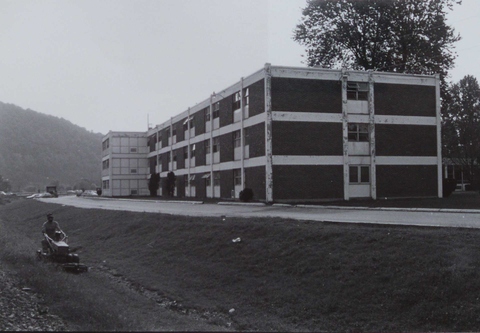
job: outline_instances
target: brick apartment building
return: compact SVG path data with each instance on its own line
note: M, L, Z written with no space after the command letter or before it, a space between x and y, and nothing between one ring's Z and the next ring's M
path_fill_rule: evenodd
M264 68L159 125L144 132L109 132L103 139L103 196L149 195L148 180L151 174L160 173L162 181L170 170L176 174L175 196L184 197L238 199L241 189L252 188L256 200L267 202L303 202L323 200L359 198L442 197L442 167L440 129L440 97L438 76L409 75L390 73L283 67L266 64ZM158 195L164 194L165 190L160 188Z

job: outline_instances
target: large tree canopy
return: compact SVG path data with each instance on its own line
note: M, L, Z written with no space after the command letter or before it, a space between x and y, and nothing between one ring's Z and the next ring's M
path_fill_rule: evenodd
M444 79L453 65L456 55L453 50L453 44L461 38L446 23L446 11L451 10L454 4L460 4L462 0L307 0L307 4L303 11L302 21L296 28L293 39L306 47L308 66L320 66L328 68L342 68L423 74L440 74Z
M443 116L443 122L442 135L443 133L444 156L450 158L455 164L462 165L467 175L475 186L480 185L480 87L476 78L467 74L459 83L450 86L448 98L444 101Z

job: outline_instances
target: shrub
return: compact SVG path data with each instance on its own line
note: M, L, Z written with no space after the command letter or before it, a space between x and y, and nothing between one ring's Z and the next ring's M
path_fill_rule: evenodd
M153 197L157 195L157 190L159 189L160 185L160 174L158 173L153 173L150 178L148 186L149 187L150 195L151 196Z
M444 178L443 181L443 197L445 198L449 196L456 188L457 182L455 179L448 178Z
M253 190L249 188L246 188L240 192L239 196L240 200L244 202L248 202L252 200L254 195Z

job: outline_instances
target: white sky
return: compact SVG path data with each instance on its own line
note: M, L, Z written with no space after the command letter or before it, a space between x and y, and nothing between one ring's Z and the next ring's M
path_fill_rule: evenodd
M2 50L0 65L0 101L63 118L88 130L105 134L109 131L145 131L147 127L147 114L151 124L156 125L208 98L212 92L221 90L260 69L269 61L273 65L302 66L303 48L292 40L293 31L301 16L301 11L307 0L74 0L0 0L0 43ZM464 39L455 45L458 56L451 80L457 82L466 75L473 75L480 80L480 0L463 0L463 5L457 6L449 16L449 22Z

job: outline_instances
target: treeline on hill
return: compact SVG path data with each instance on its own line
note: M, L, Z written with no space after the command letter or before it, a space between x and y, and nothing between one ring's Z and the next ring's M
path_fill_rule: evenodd
M65 119L43 114L29 109L25 110L15 105L0 102L0 175L9 182L13 191L44 191L46 185L57 185L59 190L83 188L90 189L100 185L101 179L101 146L102 134L90 132L83 128L73 124Z

